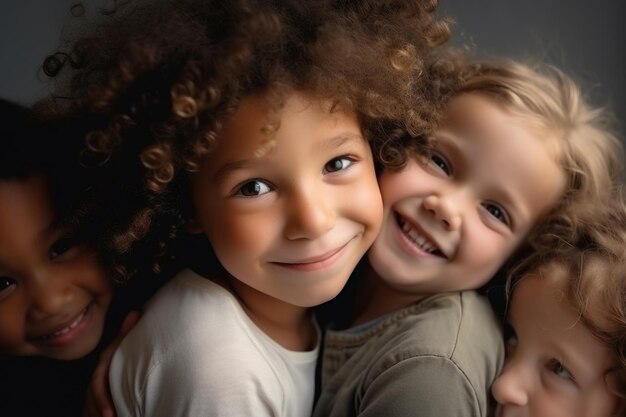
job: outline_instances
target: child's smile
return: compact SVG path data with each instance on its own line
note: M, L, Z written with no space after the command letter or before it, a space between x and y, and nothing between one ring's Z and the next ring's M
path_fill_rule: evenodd
M307 271L312 271L323 270L332 266L343 256L347 247L350 242L348 242L339 247L326 252L320 255L308 257L302 259L283 262L272 262L278 265L286 268L304 272Z
M34 355L63 360L79 359L92 351L101 339L104 322L113 291L112 281L99 264L93 251L65 236L63 231L53 227L53 215L46 184L42 177L36 176L26 180L0 181L0 201L11 202L0 207L0 351L7 354L29 356Z
M52 329L52 330L33 331L31 336L27 336L29 340L36 344L59 347L70 343L84 331L90 324L93 317L93 302L91 302L84 308L71 318L59 324L52 324L45 327Z
M402 234L408 241L410 251L415 251L415 255L419 257L423 257L427 258L432 257L448 258L439 247L437 243L422 229L414 222L404 217L400 213L395 213L397 224Z
M355 266L375 237L380 224L381 202L369 146L354 115L340 111L330 112L330 104L299 93L293 93L287 99L280 116L280 127L271 135L263 130L268 118L267 103L261 95L244 98L235 114L226 122L215 147L203 162L200 171L192 176L191 181L199 227L208 237L221 263L237 281L242 282L259 292L285 303L302 307L318 305L334 297L343 287Z
M434 134L431 155L411 158L401 170L384 170L378 178L384 205L382 230L368 254L371 265L383 280L405 291L421 294L474 289L486 283L529 232L537 219L557 201L564 188L565 177L549 145L550 140L523 126L518 117L501 109L490 99L478 94L465 94L451 100L445 121Z

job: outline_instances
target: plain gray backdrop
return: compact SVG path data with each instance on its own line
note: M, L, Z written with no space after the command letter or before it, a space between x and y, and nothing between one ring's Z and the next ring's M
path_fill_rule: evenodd
M454 44L471 43L480 54L488 57L503 56L518 58L540 58L559 66L579 80L594 104L609 107L617 117L619 130L624 133L626 114L626 53L625 40L626 0L480 0L440 0L440 15L453 17L456 21L453 38ZM48 93L50 88L38 70L44 58L59 46L63 27L70 17L70 8L77 0L25 0L15 1L3 0L0 9L0 95L28 105ZM84 2L88 10L98 3L94 0Z

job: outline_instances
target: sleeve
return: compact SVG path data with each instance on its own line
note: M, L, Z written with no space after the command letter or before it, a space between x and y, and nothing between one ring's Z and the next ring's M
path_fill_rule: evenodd
M409 416L432 417L452 416L459 417L476 417L483 416L477 396L477 392L461 369L449 358L437 356L420 356L401 361L380 374L366 387L359 405L357 415L363 417L373 417L383 415L387 417L405 417Z
M154 370L146 385L146 398L154 399L149 405L146 401L146 416L165 417L185 416L189 417L200 416L212 417L231 416L252 416L267 417L279 415L276 396L271 391L277 385L270 382L263 384L254 371L254 367L246 366L246 361L239 361L236 366L230 360L221 362L226 366L205 368L197 365L189 367L188 364L169 361L161 367Z
M192 350L169 352L157 360L143 361L142 357L121 349L116 354L111 367L110 379L115 406L119 417L194 417L249 416L270 417L280 415L283 394L275 378L266 372L266 367L253 355L244 356L235 354L230 357L219 356L217 360L212 352ZM132 351L132 342L125 347Z

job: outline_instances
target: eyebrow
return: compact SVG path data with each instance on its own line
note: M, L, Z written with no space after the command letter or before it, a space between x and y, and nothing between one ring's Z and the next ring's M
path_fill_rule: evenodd
M220 167L214 175L213 179L216 183L220 182L232 172L239 170L249 165L251 159L243 159L245 160L240 160L227 163Z
M594 379L604 375L605 369L601 369L597 366L594 366L597 362L590 361L587 354L576 347L578 346L566 346L555 346L561 356L559 359L567 366L569 371L573 373L576 380L579 384L586 384L593 381Z
M323 148L329 149L338 148L346 143L357 139L362 140L366 140L360 133L358 134L345 132L334 136L323 142Z
M243 159L226 163L217 170L213 177L214 181L219 182L233 172L245 168L254 162L265 158L263 157L256 157ZM356 139L365 140L365 138L360 134L346 132L330 137L331 138L321 140L321 148L330 150L335 148L339 148L347 143Z
M555 339L550 339L547 346L551 351L551 356L563 364L572 375L578 384L588 383L590 377L598 376L596 370L591 366L587 356L578 350L576 346L558 344ZM515 318L512 309L507 316L507 320L509 324L517 334L517 331L513 322ZM542 324L537 324L541 326L541 331L550 332L554 330L547 327Z
M48 226L41 230L37 237L37 241L42 243L47 242L54 233L64 228L62 223L60 219L56 216L55 217Z

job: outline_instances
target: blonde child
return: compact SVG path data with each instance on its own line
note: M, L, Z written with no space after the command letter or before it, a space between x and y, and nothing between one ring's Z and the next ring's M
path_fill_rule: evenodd
M383 202L383 223L379 234L368 254L368 262L360 273L349 329L333 329L326 332L322 361L321 394L314 411L314 416L487 416L490 410L489 387L501 368L504 353L499 326L487 301L474 291L485 284L548 216L559 224L572 226L576 221L576 209L583 200L603 204L615 183L623 159L619 142L604 128L602 112L586 105L574 83L557 69L538 70L511 61L468 65L460 91L450 100L445 118L432 137L430 155L412 158L399 170L384 169L379 178Z
M97 36L76 43L83 67L72 80L77 112L97 112L107 122L87 137L91 157L102 157L103 167L122 172L137 166L145 168L148 192L132 194L136 212L110 229L111 252L134 254L145 242L161 250L180 227L202 235L212 248L188 249L189 266L155 296L138 324L120 346L111 363L110 386L119 416L233 415L302 416L311 414L315 365L320 339L309 308L335 297L378 232L382 207L369 144L387 155L403 148L396 132L424 133L438 112L439 90L447 81L424 83L439 70L430 67L432 47L447 39L447 26L433 18L433 2L399 2L181 1L152 3L123 14ZM145 179L134 173L118 180L130 190L137 190L133 181ZM216 261L205 265L214 250Z
M605 207L597 207L594 211L594 220L584 226L576 241L562 241L539 247L513 271L506 337L506 355L504 369L492 385L492 392L497 402L496 416L561 417L613 417L626 415L626 360L625 356L626 328L626 214L624 206L618 203Z

